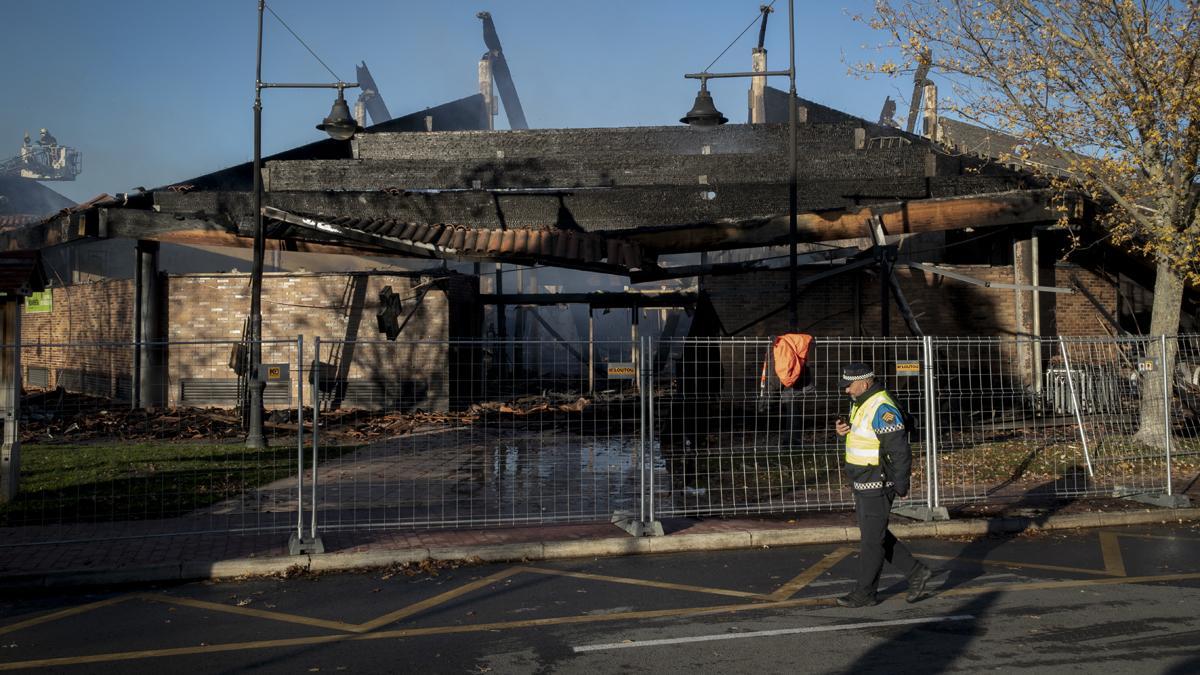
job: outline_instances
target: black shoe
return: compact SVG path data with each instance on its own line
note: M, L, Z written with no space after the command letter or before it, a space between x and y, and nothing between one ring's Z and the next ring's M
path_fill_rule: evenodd
M930 595L926 590L926 586L933 574L932 570L927 567L923 566L912 574L909 580L909 588L906 597L907 603L914 603Z
M842 607L853 608L869 607L878 604L878 601L874 594L868 595L856 591L836 599L837 605Z

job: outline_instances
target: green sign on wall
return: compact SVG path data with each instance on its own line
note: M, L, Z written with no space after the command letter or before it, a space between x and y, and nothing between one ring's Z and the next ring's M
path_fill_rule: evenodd
M25 303L26 313L51 313L53 308L52 291L46 290L47 291L34 292L28 297Z

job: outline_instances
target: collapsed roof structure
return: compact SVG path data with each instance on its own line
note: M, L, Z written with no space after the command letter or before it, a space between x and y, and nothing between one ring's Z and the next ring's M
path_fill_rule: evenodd
M702 132L685 127L401 132L400 128L419 125L417 115L378 125L349 142L326 140L268 158L264 168L266 235L287 250L545 265L627 276L631 283L759 268L755 262L673 268L662 263L665 255L779 245L788 242L786 124L733 125ZM929 139L863 120L807 101L800 101L798 241L825 242L867 237L870 219L878 218L886 235L1053 223L1060 217L1052 193L1027 173L979 157L953 155ZM254 220L247 164L177 184L101 202L7 235L7 249L32 249L79 240L121 238L199 245L250 247ZM462 120L480 119L481 96L450 104ZM853 248L805 258L826 263L863 254ZM768 89L768 110L778 110L778 92ZM430 110L435 121L446 115Z
M639 127L596 129L524 129L525 119L489 15L482 14L487 52L480 64L481 94L377 124L350 141L324 140L264 158L266 238L287 251L545 266L617 275L636 283L778 268L752 256L722 257L717 253L789 245L787 124L790 96L754 81L749 123L701 131L685 127ZM1088 221L1087 204L1063 202L1034 172L996 159L1012 150L1000 136L963 123L939 119L927 93L920 133L913 133L918 99L915 94L907 131L882 118L878 124L798 98L797 242L810 244L801 260L810 282L896 257L896 237L1011 227L1025 241L1030 231L1058 224L1064 214L1076 224ZM254 235L252 167L247 163L157 189L98 200L40 222L4 231L1 245L6 250L32 250L76 242L117 239L249 249ZM496 77L514 131L491 131ZM372 79L359 108L386 113ZM921 332L894 281L894 295L911 332ZM539 302L534 296L505 297L500 288L484 303ZM680 264L670 255L704 253L699 264ZM1016 278L1013 287L1036 294L1045 289ZM755 66L765 68L765 52L759 47ZM626 307L645 305L630 293ZM916 90L933 86L921 74ZM885 299L882 332L888 334ZM925 264L926 273L946 273Z

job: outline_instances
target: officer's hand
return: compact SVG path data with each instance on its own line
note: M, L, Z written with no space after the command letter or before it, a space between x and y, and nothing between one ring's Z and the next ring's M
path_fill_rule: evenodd
M843 420L839 418L835 423L835 431L838 436L843 436L847 435L850 431L851 427Z

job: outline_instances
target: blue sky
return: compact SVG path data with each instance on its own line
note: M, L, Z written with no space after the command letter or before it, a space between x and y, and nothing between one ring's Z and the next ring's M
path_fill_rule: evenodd
M23 133L47 126L60 142L84 152L84 171L76 181L46 184L73 199L167 184L251 159L257 0L2 0L0 9L3 104L0 108L0 157L17 155ZM698 86L681 75L702 70L756 17L760 0L503 0L481 1L369 0L335 3L312 0L276 0L268 3L342 79L353 80L355 63L365 59L392 114L396 116L476 93L476 63L485 49L477 11L491 11L531 127L674 125L691 104ZM869 118L876 118L886 94L905 101L910 87L903 79L864 81L847 74L847 63L876 55L861 48L882 38L849 16L870 11L869 0L797 1L796 39L799 95ZM264 92L264 154L323 138L313 127L329 111L333 91L268 90ZM265 24L263 80L278 82L326 82L333 78L268 12ZM748 79L710 82L717 106L736 123L744 120ZM787 68L787 2L779 0L769 23L766 44L772 69ZM747 70L758 29L754 26L711 68L714 72ZM786 90L786 78L772 78L771 85Z

